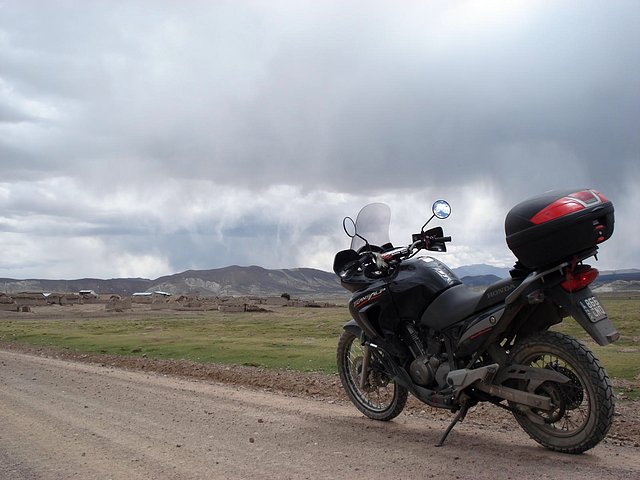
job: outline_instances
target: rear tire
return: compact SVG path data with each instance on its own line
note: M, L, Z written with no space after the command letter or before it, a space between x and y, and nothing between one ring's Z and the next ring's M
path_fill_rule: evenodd
M554 451L577 454L592 448L604 439L612 424L614 412L614 394L608 375L597 359L589 349L572 337L556 332L541 332L525 339L516 346L511 356L511 363L556 370L569 378L569 382L562 384L551 382L544 382L534 393L547 396L552 399L553 408L549 412L533 409L528 410L529 415L521 412L514 413L515 418L523 429L538 443ZM534 422L529 416L542 420L543 424ZM518 385L524 389L527 385Z
M365 349L360 343L359 338L349 331L343 331L338 344L337 355L338 370L343 387L353 404L367 417L381 421L389 421L401 413L406 404L408 393L407 389L395 383L385 371L382 364L372 356L370 362L369 373L365 389L361 388L362 369Z

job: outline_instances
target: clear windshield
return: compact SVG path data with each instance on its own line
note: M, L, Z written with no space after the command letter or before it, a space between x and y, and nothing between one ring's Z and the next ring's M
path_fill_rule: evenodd
M365 241L359 237L363 237L370 245L379 247L390 242L389 237L389 231L391 211L388 205L381 203L371 203L362 208L357 217L356 222L356 231L358 236L352 238L351 249L357 251L361 248L366 245Z

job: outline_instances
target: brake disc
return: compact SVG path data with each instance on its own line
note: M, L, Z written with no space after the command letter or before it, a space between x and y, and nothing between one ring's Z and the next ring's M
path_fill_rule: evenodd
M562 393L561 385L553 382L545 382L534 392L537 394L546 396L550 398L553 407L551 411L548 411L536 409L532 409L532 411L543 419L545 423L550 424L558 422L566 414L566 404L563 392Z
M566 410L574 410L580 406L584 398L584 394L582 386L578 377L572 370L565 367L557 366L553 369L569 378L571 380L564 384L558 385Z

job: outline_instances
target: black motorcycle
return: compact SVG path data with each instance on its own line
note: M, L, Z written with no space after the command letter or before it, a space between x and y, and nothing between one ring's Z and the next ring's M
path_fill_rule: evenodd
M552 450L579 454L597 445L607 434L614 415L614 393L605 369L586 346L570 336L549 329L571 315L600 346L616 341L619 335L589 287L599 272L582 261L597 255L598 245L612 236L614 223L613 204L595 190L571 190L546 194L518 204L508 214L505 223L507 243L518 259L508 277L479 292L467 286L443 263L431 257L416 255L422 250L444 252L451 237L445 236L441 227L426 229L432 218L446 219L452 211L446 200L434 202L432 215L407 247L395 248L389 241L390 207L377 202L362 208L355 221L345 217L343 227L352 240L350 249L337 253L333 268L345 288L353 293L348 306L353 319L345 325L336 351L341 382L353 404L366 416L381 421L391 420L403 410L409 393L430 406L457 413L437 444L441 446L456 423L463 420L470 407L486 401L511 411L519 424L535 441Z

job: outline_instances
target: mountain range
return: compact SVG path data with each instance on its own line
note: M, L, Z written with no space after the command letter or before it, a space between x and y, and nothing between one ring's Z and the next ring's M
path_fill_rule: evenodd
M8 293L31 292L77 292L81 290L92 290L100 294L113 293L123 295L130 295L136 292L164 291L173 294L186 294L206 296L279 295L286 293L297 296L340 295L346 294L334 273L310 268L280 269L269 270L258 266L231 266L222 268L207 270L191 270L158 278L154 280L139 278L98 279L90 278L71 280L51 280L35 279L19 280L0 277L0 292ZM595 291L640 291L640 269L601 272L594 284ZM455 274L465 283L473 287L482 288L508 276L508 270L487 265L471 265L453 269Z
M308 268L270 270L257 266L242 267L237 265L222 268L207 270L191 270L158 278L154 280L139 278L121 278L104 280L91 278L71 280L50 280L34 279L20 280L0 278L0 292L8 293L29 292L77 292L81 290L92 290L99 294L113 293L121 295L130 295L137 292L163 291L173 294L188 294L206 296L279 295L283 293L299 296L319 294L340 294L345 292L334 273Z

